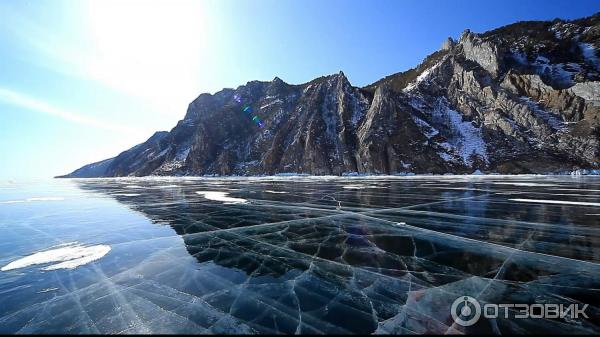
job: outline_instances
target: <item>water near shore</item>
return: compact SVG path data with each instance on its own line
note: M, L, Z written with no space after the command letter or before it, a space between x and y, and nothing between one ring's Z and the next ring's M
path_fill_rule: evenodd
M529 333L600 333L600 177L538 176L416 176L398 177L140 178L42 181L34 183L0 182L0 333L443 333L448 332ZM587 319L485 318L466 328L454 322L449 309L456 298L467 295L484 303L531 303L586 304Z

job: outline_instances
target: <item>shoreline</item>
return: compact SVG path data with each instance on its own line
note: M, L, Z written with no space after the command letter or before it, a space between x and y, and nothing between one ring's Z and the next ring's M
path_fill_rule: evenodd
M585 173L575 172L553 173L504 174L495 173L487 174L453 174L449 173L445 174L393 174L389 175L383 174L359 174L337 175L321 175L299 174L252 175L211 175L195 176L191 175L171 176L161 176L157 175L141 176L105 177L69 177L59 176L53 177L50 179L63 179L84 180L88 179L99 180L109 180L113 179L126 180L137 180L141 179L158 180L176 180L183 179L196 180L211 179L242 180L251 179L274 180L302 179L313 180L337 180L360 179L412 179L435 178L517 178L548 177L600 177L600 170L594 170L599 172Z

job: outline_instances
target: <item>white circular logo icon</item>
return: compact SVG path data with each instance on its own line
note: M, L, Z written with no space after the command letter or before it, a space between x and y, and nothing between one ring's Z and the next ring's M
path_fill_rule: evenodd
M476 323L479 319L481 315L481 307L479 302L475 298L468 296L461 296L456 299L453 303L451 307L451 315L456 323L462 326L470 326Z

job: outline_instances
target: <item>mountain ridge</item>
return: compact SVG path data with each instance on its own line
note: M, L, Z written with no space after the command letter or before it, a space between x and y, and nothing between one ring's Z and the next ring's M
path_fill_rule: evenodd
M517 22L481 34L465 30L457 41L449 37L439 50L429 55L415 68L389 75L363 87L353 87L343 72L319 77L302 84L289 84L277 77L270 81L250 81L235 89L227 88L212 94L202 94L189 104L185 117L170 131L156 133L145 142L106 160L86 165L63 177L97 177L165 175L253 175L292 173L320 175L426 173L553 173L584 169L597 170L600 166L600 13L578 20L529 21ZM254 116L264 122L264 129L253 123Z

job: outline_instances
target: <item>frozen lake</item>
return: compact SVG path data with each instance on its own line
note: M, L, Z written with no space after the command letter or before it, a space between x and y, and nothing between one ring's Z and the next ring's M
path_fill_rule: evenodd
M498 176L417 176L413 177L329 177L201 178L53 180L30 183L0 182L0 333L428 333L600 333L600 177ZM460 296L470 296L482 303L523 303L588 304L585 318L481 318L468 328L453 322L450 307Z

